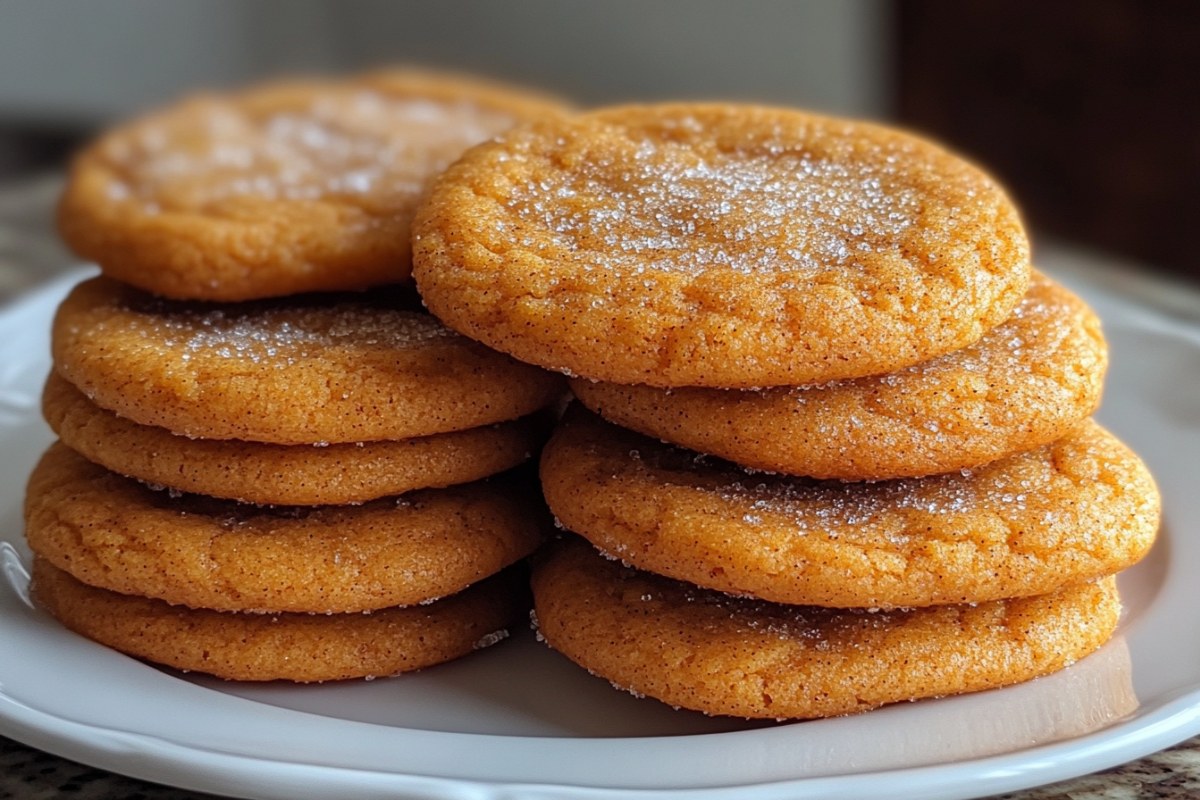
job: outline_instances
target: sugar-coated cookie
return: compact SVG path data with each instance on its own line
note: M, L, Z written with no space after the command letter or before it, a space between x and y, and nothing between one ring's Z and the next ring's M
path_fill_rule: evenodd
M1027 293L1010 318L972 345L937 358L887 374L814 386L741 391L700 388L665 389L572 379L571 386L576 396L589 408L613 422L648 435L753 468L796 475L852 480L912 477L968 469L1054 441L1095 410L1099 404L1108 353L1098 319L1078 297L1045 276L1035 273Z
M1066 667L1104 644L1116 627L1121 609L1113 577L1067 586L1051 594L1021 599L905 610L831 609L777 604L734 598L604 560L583 542L571 541L552 549L535 567L533 589L540 634L556 650L614 685L677 706L713 714L755 718L814 718L861 712L887 703L978 691L1020 682Z
M471 482L518 466L538 452L554 422L550 409L513 421L459 431L396 441L333 444L325 446L268 444L233 440L188 439L160 428L138 424L96 406L68 382L52 372L43 395L43 414L62 442L91 461L120 474L179 491L260 504L291 505L336 505L360 503L417 489L442 487Z
M122 594L88 586L41 558L34 560L32 589L36 600L69 629L119 651L182 670L204 672L228 679L252 681L284 680L307 682L390 676L458 658L507 638L509 628L527 611L527 590L522 569L512 568L452 596L424 606L382 609L369 614L262 614L222 612L168 605L164 601Z
M234 611L338 613L417 604L450 595L530 554L542 540L545 526L535 488L514 473L462 486L420 491L355 506L261 507L199 496L157 491L91 463L58 442L48 450L30 477L25 506L26 536L31 550L85 583L121 593L146 596L192 607Z
M1030 268L1028 243L1016 210L994 181L976 168L923 139L875 125L817 116L800 111L740 105L668 104L618 107L524 125L469 151L436 180L414 223L414 276L431 311L451 327L524 361L587 378L625 384L743 388L806 384L885 373L967 346L1008 316L1026 290Z
M415 208L429 181L468 148L522 121L563 113L563 104L542 96L481 81L415 72L384 72L346 80L273 83L234 93L200 95L111 131L75 159L59 211L59 230L77 254L100 265L106 275L173 298L234 301L314 291L353 290L411 278L410 229Z
M53 325L52 347L56 371L98 405L134 421L190 437L295 444L398 440L477 427L524 416L557 401L565 389L561 377L502 355L449 330L428 314L413 309L414 297L395 291L376 291L359 295L308 295L238 304L205 304L165 300L103 277L80 283L60 306Z
M902 607L984 601L1049 593L1066 584L1112 574L1140 560L1154 542L1159 520L1159 494L1149 473L1138 457L1093 421L1085 421L1058 441L969 472L871 483L826 482L756 473L619 428L577 406L573 407L542 454L541 474L546 501L562 525L588 538L600 549L637 567L709 588L784 603L842 607Z

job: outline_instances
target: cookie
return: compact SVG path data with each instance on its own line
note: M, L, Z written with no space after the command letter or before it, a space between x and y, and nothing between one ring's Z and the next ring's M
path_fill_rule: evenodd
M436 180L414 223L414 276L431 311L453 328L524 361L591 379L627 384L745 388L816 383L890 372L965 347L1008 316L1026 290L1030 268L1028 243L1016 210L992 178L927 141L879 126L816 116L799 111L736 105L673 104L609 108L573 117L529 123L469 151Z
M969 469L1055 441L1097 408L1108 358L1098 319L1079 298L1045 276L1035 273L1027 294L1010 318L972 345L926 362L883 375L813 386L734 391L705 388L662 389L573 379L570 386L583 404L617 424L672 443L758 469L795 475L852 480L912 477Z
M98 405L138 423L197 438L232 439L288 445L399 440L473 428L522 417L555 402L565 390L561 377L519 362L450 331L430 315L413 309L413 296L384 290L360 295L309 295L239 304L206 304L168 301L103 277L80 283L60 306L53 325L52 348L56 371Z
M588 670L631 692L709 714L775 719L827 717L864 711L887 703L978 691L1023 681L1061 669L1098 648L1112 635L1121 609L1112 577L1068 586L1048 595L987 603L889 611L788 606L733 598L606 561L577 540L558 549L534 568L533 587L540 633L550 645Z
M143 597L125 595L88 586L38 557L33 566L33 593L38 602L69 629L121 652L182 670L202 672L228 679L251 681L284 680L306 682L381 677L411 671L460 657L507 638L507 628L525 614L527 590L522 572L511 569L433 604L410 608L390 608L371 613L325 615L224 613L205 609L190 609Z
M355 506L266 508L204 497L157 491L89 462L58 442L43 457L30 478L25 505L26 539L34 552L87 584L125 594L141 595L191 607L231 611L338 613L412 605L448 596L530 554L542 540L545 528L535 490L514 474L451 488L424 490Z
M108 133L75 158L58 212L59 231L79 256L99 264L106 275L161 295L181 299L236 301L314 291L353 290L411 279L410 230L414 211L430 180L468 148L526 120L563 113L563 104L542 96L481 81L397 71L344 80L273 83L235 93L200 95Z
M1090 419L1057 441L965 473L866 483L824 482L752 472L621 429L575 406L543 452L541 474L547 503L563 526L588 538L600 549L639 568L709 588L782 603L842 607L906 607L979 602L1049 593L1066 584L1114 573L1138 561L1152 546L1159 521L1159 498L1153 479L1137 456Z
M353 504L419 489L467 483L516 467L538 452L554 422L549 411L494 425L412 439L324 446L267 444L229 440L187 439L160 428L141 425L98 407L68 382L52 372L43 395L43 414L62 442L91 461L120 474L179 491L260 504L291 505L330 505Z

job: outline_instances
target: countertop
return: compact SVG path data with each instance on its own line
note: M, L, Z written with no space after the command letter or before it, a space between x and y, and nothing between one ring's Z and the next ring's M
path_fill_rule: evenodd
M87 800L190 800L213 796L154 784L100 770L51 755L0 736L0 800L38 800L66 796ZM53 235L52 208L61 183L57 177L50 176L0 188L0 305L21 292L52 277L73 262ZM998 796L1011 800L1132 800L1136 798L1200 798L1200 735L1166 750L1106 771L1039 788ZM1180 294L1163 285L1137 283L1136 292L1151 292L1159 306L1180 305ZM1200 318L1200 308L1175 307L1174 312ZM1121 281L1119 267L1113 267L1113 280Z

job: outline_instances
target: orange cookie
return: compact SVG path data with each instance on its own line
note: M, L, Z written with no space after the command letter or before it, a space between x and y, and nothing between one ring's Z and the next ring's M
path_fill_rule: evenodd
M415 300L400 291L378 291L361 295L309 295L251 303L214 305L163 300L105 277L80 283L62 304L54 320L52 350L57 371L98 405L134 421L190 437L243 440L287 445L397 440L467 429L518 418L555 402L566 391L561 377L516 361L448 330L430 315L411 309Z
M30 478L25 507L26 536L31 550L87 584L122 593L146 596L196 608L236 611L338 613L412 605L448 596L528 555L542 540L545 526L534 489L517 474L451 488L425 490L356 506L266 508L204 497L156 491L91 463L58 442L43 457Z
M456 330L528 362L582 377L626 384L744 388L815 383L890 372L969 345L1007 317L1025 292L1030 269L1028 244L1016 211L997 185L981 171L924 140L879 126L821 117L799 111L735 105L676 104L620 107L525 125L471 150L436 180L414 223L414 276L431 311Z
M415 209L430 180L466 150L522 121L563 113L562 104L542 96L474 80L412 72L393 72L337 81L278 82L227 95L201 95L110 132L76 158L59 211L59 231L77 254L100 265L105 274L161 295L182 299L234 301L314 291L353 290L411 278L410 228Z
M912 607L1041 595L1072 583L1114 573L1140 560L1154 542L1159 520L1159 497L1153 480L1139 458L1090 419L1056 442L979 468L973 472L869 483L847 483L758 474L624 430L576 406L543 451L541 473L546 500L562 525L587 537L603 551L643 569L713 589L783 603L844 607Z
M85 585L38 557L33 566L33 593L37 600L67 628L121 652L186 671L198 671L228 679L254 681L281 680L308 682L395 675L457 658L507 638L509 627L525 614L527 591L521 570L509 570L433 604L411 608L391 608L369 613L323 615L226 613L173 606L159 600L121 594Z
M570 383L577 397L589 408L613 422L648 435L757 469L796 475L852 480L912 477L968 469L1054 441L1095 410L1099 403L1108 352L1096 317L1077 296L1037 272L1024 299L1010 318L968 347L890 374L813 386L740 391L699 388L664 389L575 380Z
M442 487L471 482L512 468L531 458L544 442L553 424L553 414L547 411L512 421L463 431L405 440L322 446L268 444L230 440L187 439L160 428L141 425L99 408L63 378L52 373L43 396L43 415L65 444L91 461L120 474L180 491L261 504L290 505L336 505L360 503L417 489Z
M865 711L887 703L978 691L1023 681L1061 669L1098 648L1112 635L1121 609L1113 578L1069 586L1044 596L967 605L891 611L797 607L733 598L605 561L584 544L571 541L535 566L533 588L540 633L550 645L588 670L632 692L710 714L757 718L817 718Z

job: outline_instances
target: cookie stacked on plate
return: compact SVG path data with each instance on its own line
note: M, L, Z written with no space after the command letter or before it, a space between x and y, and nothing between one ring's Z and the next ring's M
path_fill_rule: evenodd
M524 120L562 112L554 102L488 85L408 73L387 73L341 82L272 85L230 96L198 98L107 135L77 160L62 204L60 225L67 241L105 273L76 287L59 309L53 331L54 370L44 394L44 414L59 437L31 476L26 503L27 539L35 553L34 594L65 625L109 646L159 663L236 679L313 681L392 674L444 661L497 641L525 609L526 581L517 564L543 540L545 527L533 475L518 468L539 450L565 388L560 377L502 355L447 329L424 310L411 288L408 228L426 183L467 147Z
M900 132L786 110L722 105L623 107L526 125L469 152L438 179L414 226L414 275L428 307L452 328L520 359L569 374L578 399L542 456L545 498L564 527L579 534L553 546L534 572L534 596L541 633L556 649L619 686L687 708L745 717L800 718L842 714L901 700L971 691L1024 680L1062 667L1100 646L1114 631L1120 611L1112 574L1144 556L1157 529L1158 499L1152 479L1137 457L1088 418L1098 403L1107 353L1097 322L1081 300L1032 269L1017 211L989 177L935 146Z

